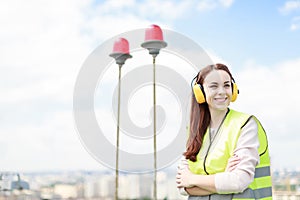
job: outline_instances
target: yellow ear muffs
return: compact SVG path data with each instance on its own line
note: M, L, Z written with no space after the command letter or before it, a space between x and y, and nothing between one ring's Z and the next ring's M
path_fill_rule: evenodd
M207 101L205 99L205 95L204 93L201 85L199 84L195 84L193 87L193 92L195 96L196 100L199 104L201 104ZM237 101L236 100L239 93L239 91L237 87L237 85L234 81L232 84L232 97L231 102Z
M206 101L205 99L205 95L203 91L202 86L199 84L195 84L193 87L193 92L197 102L200 104L204 103Z
M205 95L203 88L204 87L200 86L202 85L197 83L192 86L193 92L197 102L200 104L201 104L206 102ZM231 102L237 101L236 100L239 93L239 91L236 83L235 82L235 81L232 77L232 97ZM191 85L192 85L194 80L196 79L198 75L192 80Z
M231 102L234 102L236 100L239 93L239 91L237 87L237 85L234 81L232 84L232 97Z

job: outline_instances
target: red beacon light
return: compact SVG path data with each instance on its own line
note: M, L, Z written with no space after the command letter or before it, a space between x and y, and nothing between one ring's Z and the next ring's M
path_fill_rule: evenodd
M145 34L145 41L149 41L156 40L163 41L163 34L161 28L157 25L153 25L155 24L151 25L146 29Z
M116 53L129 54L129 42L124 38L118 38L115 42L113 46L113 53Z
M113 48L113 52L110 54L108 55L110 56L114 58L115 58L117 64L122 65L123 65L128 58L132 58L132 57L129 52L129 42L124 38L118 38L114 43Z
M155 57L158 55L161 48L165 48L167 45L167 44L163 39L163 33L161 29L158 25L152 24L146 29L145 34L145 40L141 45L142 47L147 49L149 50L149 54L153 55Z

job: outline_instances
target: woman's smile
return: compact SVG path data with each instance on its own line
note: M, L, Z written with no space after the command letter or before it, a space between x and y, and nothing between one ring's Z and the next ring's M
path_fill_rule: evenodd
M226 97L217 97L219 98L214 98L215 101L221 103L225 103L226 102L228 98Z

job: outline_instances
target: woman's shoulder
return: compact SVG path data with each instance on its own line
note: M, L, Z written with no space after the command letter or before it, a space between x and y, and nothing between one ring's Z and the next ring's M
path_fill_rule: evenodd
M232 116L243 117L247 118L254 117L253 115L245 112L238 111L233 109L229 109L229 112Z

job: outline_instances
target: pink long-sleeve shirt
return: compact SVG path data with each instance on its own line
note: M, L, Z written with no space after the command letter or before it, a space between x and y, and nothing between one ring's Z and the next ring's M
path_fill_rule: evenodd
M258 133L258 129L256 121L252 117L248 122L242 129L237 144L235 151L234 149L234 154L241 158L240 162L237 166L236 169L231 172L227 172L217 173L215 176L215 185L217 192L221 194L232 193L236 193L244 191L254 179L255 167L259 164L259 160L260 160L258 151L259 145Z

